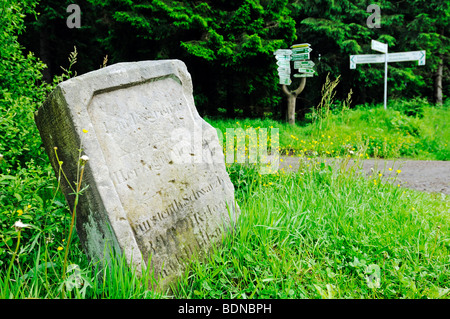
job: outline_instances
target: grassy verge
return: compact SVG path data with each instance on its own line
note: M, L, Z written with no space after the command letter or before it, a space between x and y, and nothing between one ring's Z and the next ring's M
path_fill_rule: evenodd
M357 166L345 172L342 168L319 162L315 165L302 165L297 173L283 173L260 175L255 167L233 164L227 167L236 189L236 197L242 211L236 232L211 254L210 258L204 262L194 261L186 275L177 286L176 298L438 298L448 298L450 290L450 231L450 197L439 194L427 194L364 178L358 173ZM66 298L161 298L165 296L152 293L149 285L150 273L141 278L120 258L113 259L109 267L90 263L85 257L75 236L68 255L69 264L63 277L64 251L45 239L50 234L31 228L22 230L22 237L32 236L33 240L24 241L16 251L17 235L10 234L12 243L7 251L9 258L0 269L0 298L61 298L63 290ZM11 261L12 266L8 282L6 274Z
M227 239L222 247L217 249L206 263L194 262L187 276L180 280L177 293L178 298L416 298L449 298L449 197L438 194L427 194L404 189L372 179L368 180L356 173L356 169L347 171L320 163L315 166L301 166L298 173L259 175L255 168L233 164L228 169L236 190L236 196L242 211L237 234ZM0 298L158 298L163 296L149 292L149 273L141 278L118 257L107 268L87 261L75 233L71 245L67 245L72 217L64 198L57 190L57 181L51 168L30 161L14 170L11 158L0 159L0 177ZM279 128L281 149L292 155L351 157L358 159L372 156L389 158L401 156L419 159L448 159L449 128L446 122L449 112L448 104L442 108L423 106L421 116L406 114L399 106L391 105L387 113L381 107L331 112L307 125L290 126L271 120L208 120L217 128L226 132L226 128ZM18 220L31 226L18 231L13 226Z
M448 298L450 294L450 276L449 197L444 195L421 193L366 179L356 172L356 168L344 173L341 168L320 163L313 167L301 167L298 173L265 175L260 175L253 169L241 166L234 166L229 169L237 189L237 194L242 211L237 235L227 239L222 247L217 249L206 263L194 262L190 274L180 283L177 298L190 298Z
M221 132L225 142L227 128L258 129L263 128L267 129L278 128L280 149L282 154L310 156L345 157L364 147L365 151L364 158L380 157L389 159L398 157L425 160L450 160L450 126L448 122L450 115L450 102L441 107L434 107L423 101L419 100L415 102L420 104L420 113L409 113L402 103L394 101L389 104L386 112L381 105L370 107L360 106L354 109L336 110L322 113L322 118L316 118L310 123L305 123L293 126L269 119L241 119L237 120L223 119L206 119L210 124Z

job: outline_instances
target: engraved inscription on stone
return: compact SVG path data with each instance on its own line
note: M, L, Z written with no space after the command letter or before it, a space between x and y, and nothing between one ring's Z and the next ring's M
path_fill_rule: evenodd
M88 128L90 136L84 140L83 150L91 159L86 173L89 187L84 195L86 199L81 206L77 228L86 251L90 256L97 257L102 254L95 251L101 245L92 243L93 239L114 242L134 264L139 264L139 258L145 262L152 260L150 265L162 279L160 287L165 288L182 273L187 262L193 255L201 254L212 245L220 241L227 230L232 228L239 211L234 202L234 190L225 168L223 155L214 129L199 116L193 103L190 75L181 61L168 60L119 64L83 75L62 83L38 112L36 121L55 170L57 167L51 151L57 145L59 140L80 140L80 128ZM69 113L72 122L66 126L79 129L63 133L56 121L49 120L49 116L62 117L61 113ZM112 235L105 233L108 224L112 230ZM59 135L67 135L71 138L57 139ZM70 196L66 190L66 198L71 202ZM107 81L99 86L96 81Z

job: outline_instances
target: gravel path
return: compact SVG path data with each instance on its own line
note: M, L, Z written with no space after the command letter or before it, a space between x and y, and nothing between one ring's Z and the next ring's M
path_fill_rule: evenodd
M433 193L441 193L450 195L450 161L427 161L405 160L371 160L363 160L363 169L368 175L372 174L372 169L383 174L384 178L390 182L394 178L388 178L397 176L397 170L401 170L395 182L403 187ZM282 161L279 168L284 168L286 171L299 169L299 157L282 156ZM388 170L392 167L392 171Z

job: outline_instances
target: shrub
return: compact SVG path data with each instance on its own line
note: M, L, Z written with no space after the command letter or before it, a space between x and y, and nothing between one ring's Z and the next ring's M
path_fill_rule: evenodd
M42 70L46 66L31 53L24 55L16 35L23 31L23 25L24 13L34 13L34 2L24 3L6 1L0 20L0 65L0 153L3 157L0 166L0 172L5 172L5 169L19 169L32 159L45 163L40 145L41 143L38 131L34 122L34 112L43 101L51 86L42 83Z
M430 106L429 105L428 101L424 98L413 98L415 99L407 100L394 100L389 106L393 109L400 112L405 115L410 117L414 117L423 118L424 114L424 108L428 106Z

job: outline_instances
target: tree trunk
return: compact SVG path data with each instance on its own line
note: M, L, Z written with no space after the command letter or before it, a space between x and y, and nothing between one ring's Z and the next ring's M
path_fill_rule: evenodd
M440 54L440 61L438 65L438 69L436 74L435 83L435 103L439 105L442 105L443 101L442 87L443 71L443 61L444 57L443 54Z
M283 91L287 97L288 104L287 111L288 123L291 125L295 125L295 118L296 100L298 95L302 92L305 87L306 81L306 77L303 77L297 89L293 91L289 91L286 85L282 85Z
M295 123L295 119L296 111L295 113L296 105L296 96L292 94L289 94L287 97L288 104L287 109L287 118L288 122L290 125L294 125Z

